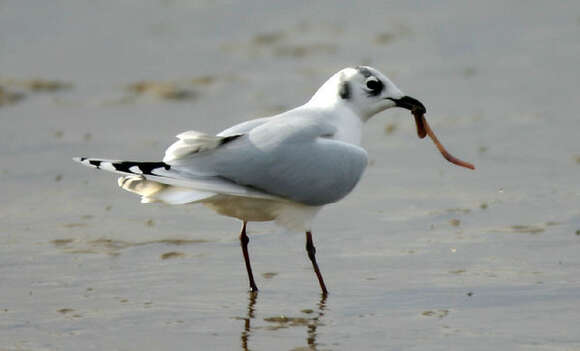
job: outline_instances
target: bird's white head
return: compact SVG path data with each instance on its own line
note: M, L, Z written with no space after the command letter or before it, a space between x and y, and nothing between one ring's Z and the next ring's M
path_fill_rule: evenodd
M346 68L338 72L322 85L309 102L310 105L327 106L338 104L343 104L347 106L364 121L378 113L392 107L400 107L412 110L417 109L425 113L425 108L422 103L415 99L406 95L387 77L376 69L366 66L358 66L353 68Z

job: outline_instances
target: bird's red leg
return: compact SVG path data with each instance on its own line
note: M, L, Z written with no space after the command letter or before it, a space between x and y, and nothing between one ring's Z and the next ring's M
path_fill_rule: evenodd
M243 221L241 232L239 237L241 245L245 263L246 268L248 275L249 283L250 287L250 291L255 292L259 291L255 283L250 262L248 251L248 245L249 239L246 233L246 226L247 222Z
M315 256L316 250L312 238L312 233L308 230L306 233L306 249L308 256L312 263L315 272L319 282L323 296L326 296L328 293L327 289L317 263Z

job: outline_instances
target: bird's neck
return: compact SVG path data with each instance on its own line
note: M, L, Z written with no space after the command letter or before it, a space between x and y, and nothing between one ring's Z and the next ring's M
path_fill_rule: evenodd
M336 127L337 131L333 136L334 139L361 146L362 130L364 122L354 111L345 104L339 101L333 104L324 105L316 104L311 104L312 101L303 106L312 111L316 111L319 119L320 118Z
M331 123L337 128L337 132L334 136L334 139L357 145L361 145L362 131L362 127L364 122L367 118L362 117L350 106L341 98L337 92L337 88L339 80L338 74L328 80L313 96L303 107L319 111L325 120Z
M346 106L341 104L341 106L334 109L334 110L330 117L333 123L337 128L337 132L334 137L337 140L356 145L361 145L363 122L359 116Z

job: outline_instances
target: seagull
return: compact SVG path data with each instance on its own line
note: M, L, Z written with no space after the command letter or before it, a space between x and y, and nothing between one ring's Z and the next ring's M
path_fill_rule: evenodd
M79 157L72 158L83 165L120 174L118 185L123 189L140 195L142 203L164 203L173 205L200 203L212 209L219 214L239 219L242 223L239 237L251 292L259 291L253 276L248 249L249 238L246 231L247 223L254 221L274 221L287 229L305 232L307 253L324 297L328 292L316 259L312 233L312 221L323 206L339 201L349 194L358 183L368 163L367 152L361 146L363 124L377 113L393 107L408 109L415 115L419 137L425 136L425 127L431 132L422 116L426 111L424 105L416 99L406 95L386 76L372 67L358 66L345 68L331 76L304 105L274 116L250 120L230 127L215 136L192 130L177 135L177 141L168 147L161 162L141 162Z

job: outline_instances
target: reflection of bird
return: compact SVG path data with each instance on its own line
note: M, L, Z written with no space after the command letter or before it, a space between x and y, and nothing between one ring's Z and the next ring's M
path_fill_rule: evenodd
M264 318L264 321L277 324L269 328L274 330L281 327L305 325L307 333L306 342L310 350L317 350L318 327L324 325L321 318L325 315L327 295L322 293L320 300L317 304L316 313L311 309L305 309L301 311L310 317L306 318L302 317L287 317L283 315L278 315L274 317ZM246 351L250 350L250 338L256 328L252 329L251 323L253 319L256 319L256 312L257 292L249 292L249 296L246 317L237 317L236 319L245 321L240 337L242 350Z
M328 293L316 261L311 231L311 222L322 206L338 201L350 193L358 182L367 164L367 152L360 146L363 123L377 113L389 108L397 106L420 112L426 109L417 99L406 96L384 75L373 68L360 66L341 70L324 83L306 104L276 116L252 120L233 126L213 137L193 130L177 135L179 140L167 149L163 161L157 162L116 161L81 157L74 160L85 165L123 174L118 183L123 189L139 194L143 203L162 202L170 204L201 203L213 209L220 214L240 219L242 223L240 238L251 290L257 291L252 272L247 247L246 225L248 221L275 221L285 227L306 232L306 248L324 296Z
M317 330L319 326L324 325L321 320L325 313L326 305L326 301L327 295L322 294L321 300L317 305L317 313L314 317L310 318L310 322L307 329L307 340L306 338L307 343L312 350L317 350L317 340L318 332Z
M249 292L249 300L247 310L247 317L240 318L244 320L244 328L241 334L241 344L242 350L246 351L250 350L248 346L249 339L251 334L251 320L255 318L255 307L257 296L257 292Z

